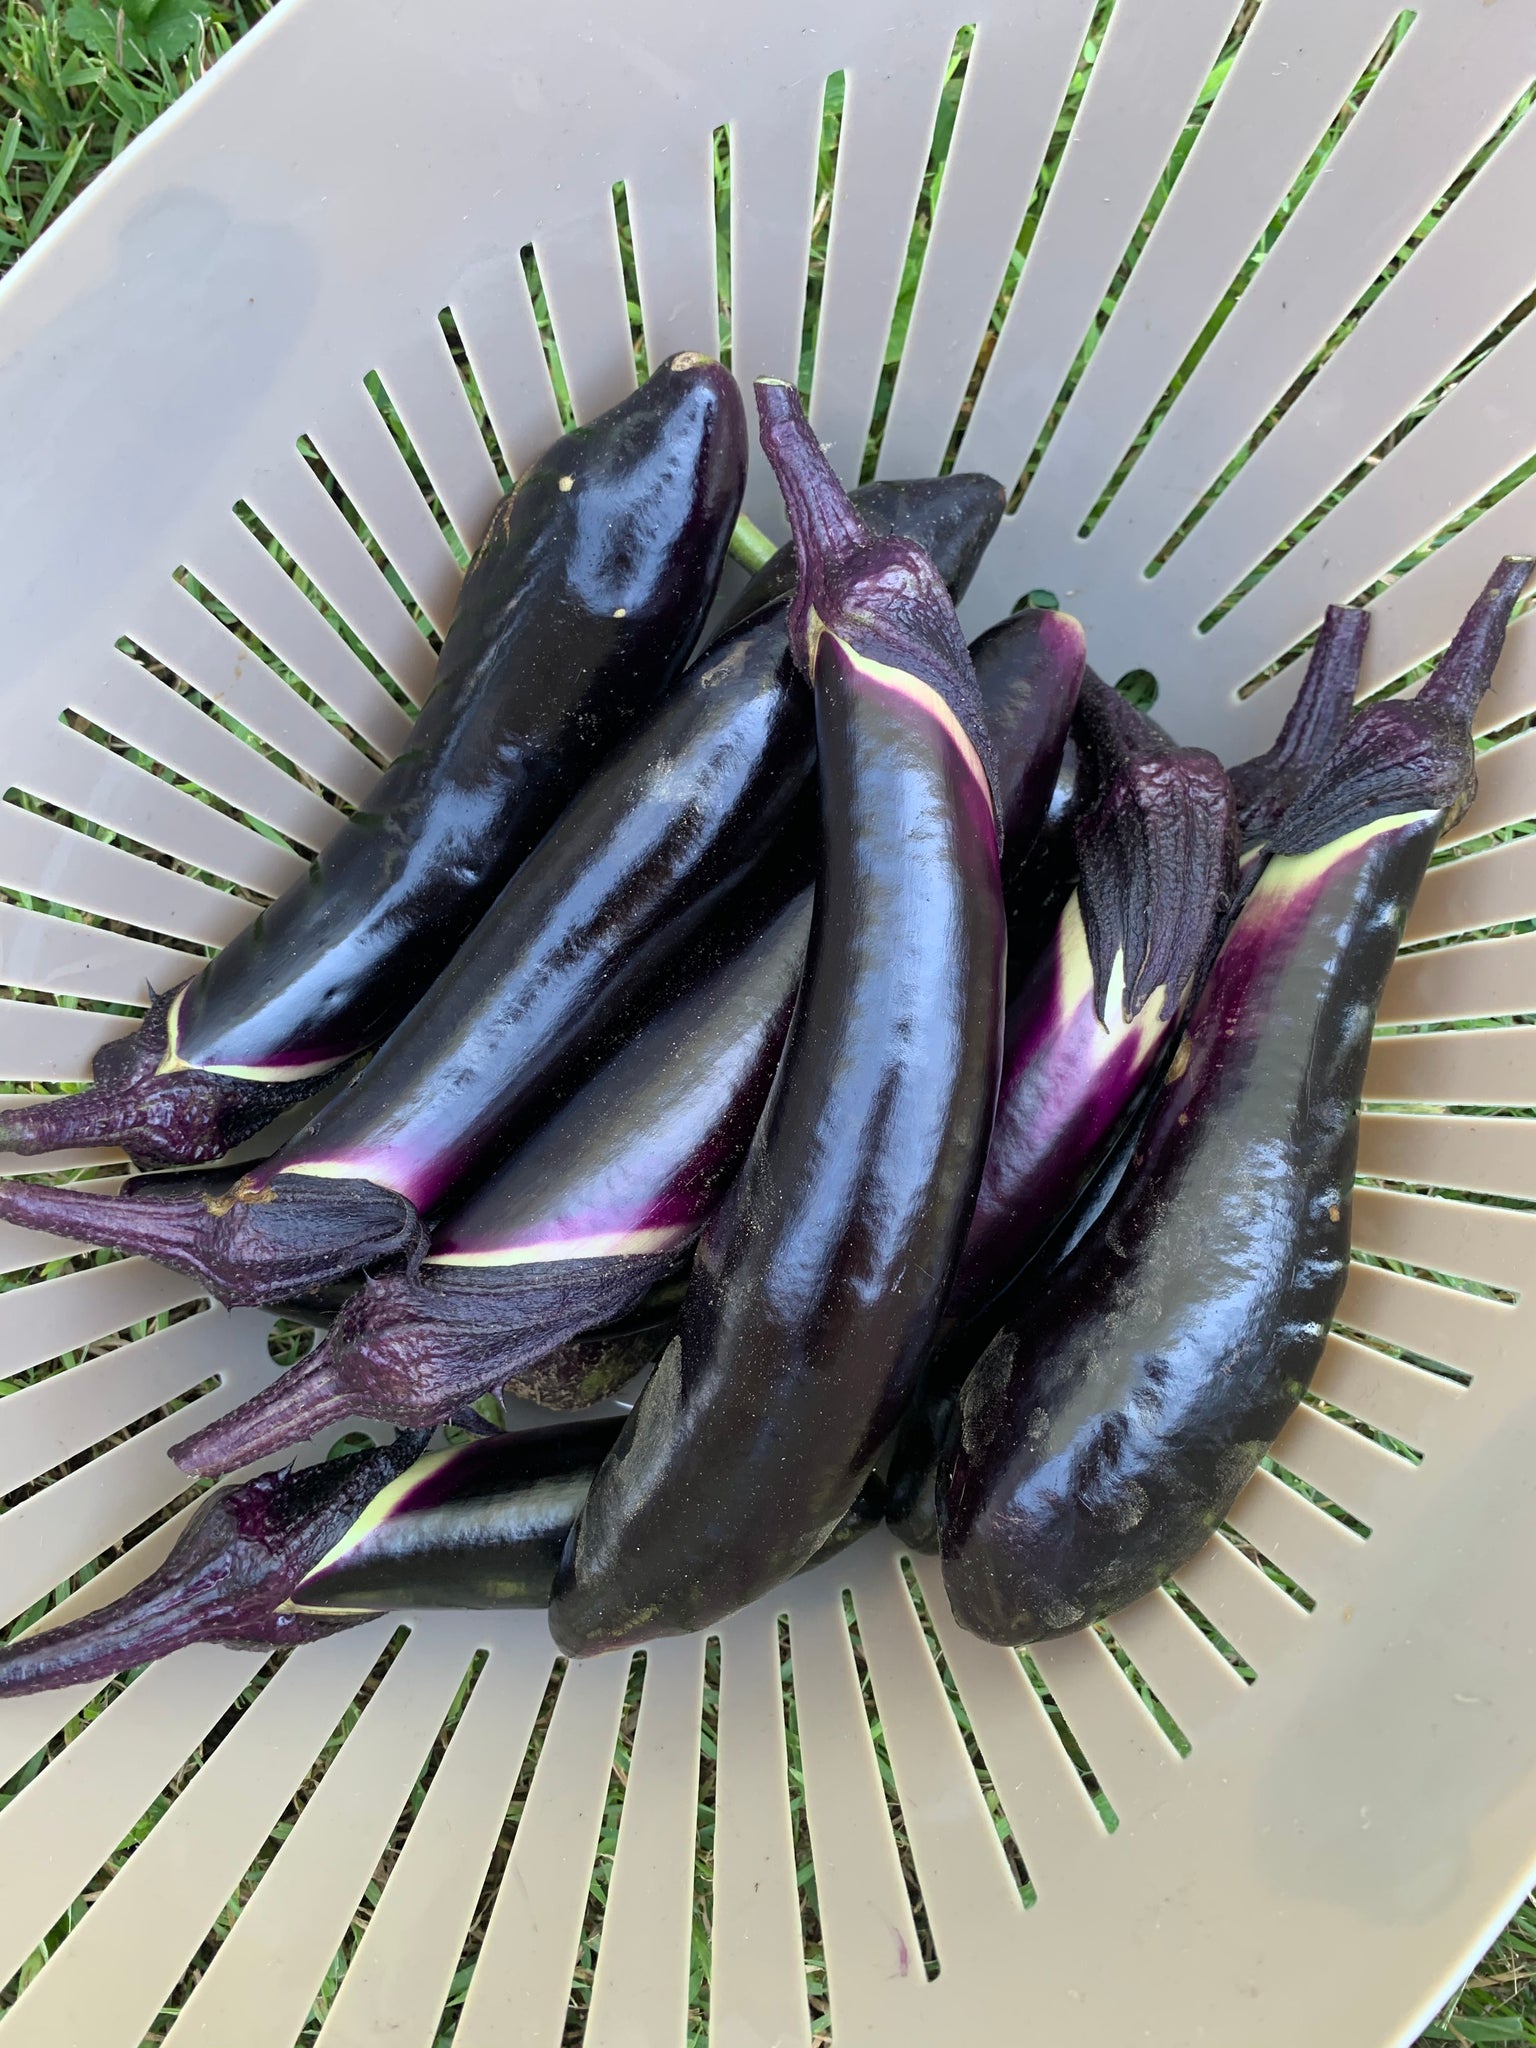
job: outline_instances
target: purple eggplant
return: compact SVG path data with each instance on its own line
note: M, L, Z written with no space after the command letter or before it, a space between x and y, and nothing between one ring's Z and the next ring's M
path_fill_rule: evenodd
M1274 747L1227 774L1205 750L1178 748L1155 725L1090 673L1082 686L1077 721L1087 778L1100 795L1074 829L1079 883L1008 1011L1002 1077L988 1160L949 1307L952 1320L972 1320L1031 1258L1092 1181L1168 1046L1235 902L1237 845L1259 846L1337 745L1349 721L1370 617L1366 612L1330 606L1298 694Z
M187 1469L214 1475L299 1441L329 1420L356 1413L410 1425L430 1425L498 1386L550 1407L580 1407L605 1397L656 1357L660 1341L580 1343L580 1335L639 1303L662 1277L679 1272L724 1188L734 1178L761 1111L788 1024L812 916L809 890L763 934L733 933L733 958L659 1017L511 1156L462 1208L439 1224L421 1271L381 1275L345 1307L324 1347L173 1453ZM991 640L981 696L998 755L1001 805L1028 831L1037 824L1082 672L1081 633L1057 614L1016 620Z
M1042 609L1021 610L982 634L969 646L976 684L993 747L1004 849L1030 847L1038 840L1054 802L1069 730L1084 677L1086 649L1082 626L1070 614Z
M845 1513L906 1402L936 1327L979 1179L998 1075L1004 938L990 744L964 638L938 575L916 547L867 537L787 385L757 385L763 444L785 493L800 573L790 617L791 647L814 683L821 794L821 864L806 973L773 1091L738 1181L705 1232L692 1271L681 1336L647 1384L568 1541L550 1606L559 1646L575 1655L710 1625L802 1565Z
M709 606L745 484L746 424L736 384L717 362L679 354L620 405L563 438L526 470L498 509L467 573L429 697L404 751L300 880L192 980L154 1000L139 1030L100 1049L91 1090L38 1100L0 1113L0 1148L31 1154L71 1145L119 1144L139 1166L216 1159L388 1034L427 988L568 799L573 785L664 696L684 663Z
M1476 789L1470 719L1489 681L1531 561L1502 562L1419 695L1371 704L1354 716L1334 756L1266 832L1271 856L1212 966L1124 1178L1099 1223L991 1344L962 1389L958 1435L942 1485L941 1540L946 1588L958 1619L988 1640L1017 1644L1060 1635L1110 1615L1149 1592L1201 1548L1310 1384L1346 1276L1359 1099L1375 1012L1403 924L1442 826L1461 815Z
M349 1454L308 1468L270 1473L215 1493L201 1503L163 1564L125 1596L78 1620L32 1633L0 1649L0 1699L102 1680L200 1641L247 1649L297 1647L397 1608L510 1609L543 1607L569 1528L620 1425L607 1419L488 1438L429 1453L422 1433L402 1436L386 1449ZM884 1483L873 1472L809 1565L839 1552L878 1524L884 1515Z
M760 615L698 662L648 722L605 763L524 863L434 985L369 1064L285 1147L221 1196L157 1204L152 1215L110 1196L14 1182L0 1188L0 1217L150 1256L194 1275L228 1305L271 1305L426 1249L424 1218L488 1171L598 1062L678 989L700 936L750 873L785 898L808 869L814 829L807 802L816 742L807 694L792 670L782 610ZM967 477L955 493L928 493L914 510L938 525L947 553L942 572L968 575L1001 514L1002 491Z
M687 1264L694 1241L740 1163L768 1092L801 975L811 915L808 890L740 943L593 1076L469 1200L440 1223L420 1268L375 1276L342 1307L322 1344L260 1392L173 1449L186 1471L218 1475L304 1440L331 1421L359 1413L405 1426L431 1426L500 1386L545 1406L576 1409L600 1400L633 1375L633 1364L615 1381L565 1344L636 1307L657 1283ZM608 1352L603 1363L622 1368L628 1355Z
M890 1489L894 1526L911 1548L937 1550L937 1460L952 1424L958 1387L977 1359L985 1316L1008 1288L1035 1286L1031 1260L1065 1257L1062 1228L1090 1198L1103 1205L1129 1156L1123 1141L1144 1110L1179 1023L1234 909L1240 887L1235 857L1240 835L1256 848L1283 810L1276 784L1296 793L1298 777L1313 773L1348 724L1369 614L1331 607L1291 713L1273 749L1236 770L1243 800L1208 753L1181 749L1089 673L1078 718L1086 755L1084 772L1102 792L1099 809L1078 826L1081 882L1008 1012L999 1097L983 1180L935 1358L893 1452ZM1142 963L1127 984L1127 961Z

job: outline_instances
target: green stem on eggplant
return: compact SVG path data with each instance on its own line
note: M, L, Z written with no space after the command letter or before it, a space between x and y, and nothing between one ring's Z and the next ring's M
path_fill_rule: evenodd
M731 558L751 573L761 570L770 562L777 551L774 542L744 514L740 514L733 528L727 550Z

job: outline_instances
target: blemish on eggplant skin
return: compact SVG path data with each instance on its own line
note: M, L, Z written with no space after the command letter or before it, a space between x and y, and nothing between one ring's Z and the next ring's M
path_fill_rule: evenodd
M567 475L561 477L558 481L558 489L563 493L567 493L573 488L574 476Z

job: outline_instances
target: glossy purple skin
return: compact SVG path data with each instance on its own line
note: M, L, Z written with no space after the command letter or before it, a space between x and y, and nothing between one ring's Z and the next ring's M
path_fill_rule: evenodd
M378 1044L420 996L562 808L576 782L666 694L704 623L742 496L746 463L745 420L736 383L717 362L679 355L602 417L567 434L525 471L496 512L463 583L430 695L404 751L298 881L182 990L173 1049L197 1073L157 1072L165 1047L158 1017L147 1018L142 1040L114 1041L97 1060L95 1090L0 1117L0 1147L34 1152L72 1144L120 1142L138 1165L212 1160L320 1085L325 1069Z
M561 1649L579 1655L710 1625L797 1569L837 1523L909 1397L937 1323L980 1172L998 1072L1003 931L994 809L969 736L981 719L962 639L931 573L893 542L865 543L790 395L763 400L765 446L784 480L803 571L791 642L796 645L811 607L827 625L814 662L822 808L822 864L805 978L778 1078L739 1180L706 1231L695 1259L679 1348L664 1357L595 1481L556 1578L550 1626ZM937 692L937 707L870 678L867 661L887 663Z
M1108 1030L1098 1017L1075 900L1007 1013L1001 1081L985 1169L948 1306L947 1317L961 1323L982 1310L1071 1210L1164 1050L1178 1018L1154 1004L1143 1009L1133 1026Z
M741 1162L769 1090L801 974L810 916L808 891L700 979L572 1097L439 1231L419 1275L393 1273L372 1280L341 1308L325 1340L307 1358L171 1452L185 1470L215 1476L301 1441L328 1423L356 1414L427 1428L500 1387L552 1407L581 1407L603 1398L634 1374L624 1350L610 1364L565 1350L570 1340L627 1313L662 1278L687 1260L694 1238ZM618 1238L595 1251L591 1239L601 1232Z
M343 1171L399 1192L424 1216L438 1209L454 1188L491 1165L603 1045L627 1037L658 997L686 973L688 953L728 895L782 838L810 774L813 737L777 673L783 625L775 618L750 628L716 657L700 686L681 691L589 784L522 868L410 1017L359 1075L257 1177ZM782 853L786 883L793 883L797 847L790 841Z
M1195 1553L1221 1520L1310 1382L1346 1275L1358 1100L1377 1005L1405 916L1440 830L1440 813L1417 814L1295 861L1275 861L1236 922L1209 977L1127 1174L1101 1224L983 1356L962 1390L959 1435L940 1503L945 1585L958 1620L985 1639L1018 1645L1067 1633L1136 1601Z
M917 542L938 567L957 603L965 593L1003 516L1007 496L1000 482L980 472L962 472L934 478L878 480L851 491L850 501L871 535L904 537ZM716 631L716 642L772 604L790 602L798 580L793 542L783 545L750 579L727 610Z
M696 1236L741 1162L767 1096L799 985L811 922L812 892L806 889L745 945L736 944L712 972L656 1018L564 1105L466 1203L452 1211L434 1233L426 1274L442 1262L470 1259L504 1265L540 1250L553 1258L592 1238L668 1231L680 1245Z
M416 1434L385 1447L333 1459L296 1471L267 1473L202 1501L160 1567L117 1601L75 1620L0 1648L0 1697L13 1697L110 1677L195 1642L221 1642L236 1648L292 1646L352 1624L346 1619L282 1614L275 1611L377 1493L417 1459L426 1439Z
M1085 670L1086 645L1081 625L1067 613L1028 608L996 624L970 644L976 682L996 751L996 771L1005 857L1015 843L1026 849L1035 842L1051 807L1068 733Z

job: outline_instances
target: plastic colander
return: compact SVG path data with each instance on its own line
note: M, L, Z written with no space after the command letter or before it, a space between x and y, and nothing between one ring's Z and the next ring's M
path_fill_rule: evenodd
M1045 591L1083 618L1100 672L1152 671L1166 722L1232 757L1268 742L1325 601L1374 592L1369 685L1403 677L1439 647L1500 552L1536 546L1536 319L1512 320L1536 283L1533 0L1261 0L1054 0L772 5L286 0L48 233L0 292L2 1072L21 1084L78 1082L98 1042L293 879L407 732L471 546L505 483L561 426L534 295L542 291L576 418L631 388L636 294L647 356L717 345L723 291L736 373L789 372L812 347L811 418L851 477L885 377L881 473L979 466L1022 489L965 608L972 630ZM992 2043L1367 2047L1409 2040L1508 1914L1536 1864L1536 1326L1536 932L1536 622L1523 621L1486 706L1480 797L1426 883L1385 1001L1366 1085L1352 1275L1313 1393L1208 1548L1163 1592L1026 1660L957 1631L933 1569L880 1536L702 1638L562 1668L539 1615L384 1620L287 1658L191 1649L92 1699L88 1687L0 1708L0 1978L29 1972L3 2025L5 2048L346 2045L681 2048L701 1982L712 2048ZM271 1375L267 1317L201 1306L188 1280L7 1227L0 1318L0 1599L18 1615L74 1576L77 1613L162 1556L188 1497L165 1448ZM818 321L803 335L824 118L831 75L844 75ZM947 75L969 50L931 236L909 248ZM905 265L923 266L900 346L891 324ZM620 182L638 280L627 282L615 215ZM761 464L748 509L782 531ZM715 175L729 157L729 233L716 232Z

